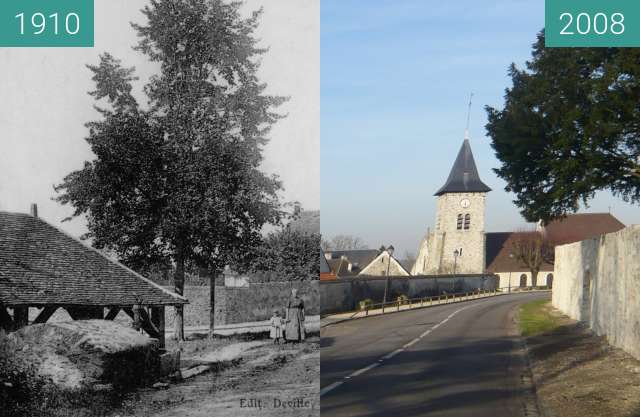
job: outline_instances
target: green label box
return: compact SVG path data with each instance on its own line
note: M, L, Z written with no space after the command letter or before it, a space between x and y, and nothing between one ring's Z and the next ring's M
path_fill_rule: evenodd
M550 47L640 47L640 0L545 0L545 46Z
M0 47L94 47L94 0L0 0Z

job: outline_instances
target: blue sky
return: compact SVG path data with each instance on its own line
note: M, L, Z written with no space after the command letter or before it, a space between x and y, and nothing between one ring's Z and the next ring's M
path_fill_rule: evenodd
M501 108L505 89L511 84L506 71L512 62L521 67L530 56L531 46L544 23L544 1L496 0L485 2L462 0L447 2L428 0L321 0L321 203L323 235L349 234L360 237L372 247L394 243L401 258L406 251L415 252L428 227L433 227L435 212L434 192L444 183L464 136L469 92L474 93L470 127L471 143L481 177L493 190L488 196L486 231L508 231L525 225L513 201L513 196L504 191L505 183L490 170L498 165L484 128L486 121L485 104ZM626 224L640 223L640 211L637 206L631 206L603 192L584 211L610 211Z

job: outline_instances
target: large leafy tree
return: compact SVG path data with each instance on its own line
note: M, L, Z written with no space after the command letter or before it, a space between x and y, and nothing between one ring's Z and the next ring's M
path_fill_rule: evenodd
M498 110L487 106L488 118L487 130L501 165L495 172L507 182L506 190L516 193L515 202L527 220L546 222L578 210L580 203L587 204L597 191L608 190L628 202L640 203L640 50L629 48L544 48L544 32L540 32L533 48L532 58L526 65L526 69L519 69L512 65L508 71L514 85L506 91L504 109Z
M88 142L96 158L80 170L70 173L57 188L59 202L74 206L74 216L85 215L94 246L115 252L122 261L140 271L154 265L171 263L175 265L175 292L183 294L185 268L205 268L211 272L211 299L213 316L214 278L236 254L249 250L261 241L261 228L266 224L279 224L283 214L277 195L282 186L276 176L266 176L259 169L270 126L282 117L274 110L284 99L265 94L265 85L257 78L258 58L266 50L258 48L253 33L259 22L260 10L243 19L238 2L226 3L220 0L153 0L142 11L147 19L146 25L133 25L140 39L136 49L160 68L143 87L149 104L141 107L132 94L135 69L123 67L119 60L108 54L101 55L99 65L90 66L96 87L90 94L96 99L101 118L89 124ZM179 307L176 316L176 338L184 339L182 311Z

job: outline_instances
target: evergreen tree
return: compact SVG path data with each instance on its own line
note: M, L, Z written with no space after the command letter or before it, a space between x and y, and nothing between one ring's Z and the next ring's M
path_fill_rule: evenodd
M526 70L521 70L512 65L508 71L514 85L506 91L504 109L498 110L487 106L488 118L487 130L501 165L495 172L507 182L506 190L516 193L515 202L527 220L546 222L578 210L580 202L587 204L599 190L609 190L627 202L640 203L640 50L632 48L544 48L544 32L540 32L533 48L532 58L526 65Z

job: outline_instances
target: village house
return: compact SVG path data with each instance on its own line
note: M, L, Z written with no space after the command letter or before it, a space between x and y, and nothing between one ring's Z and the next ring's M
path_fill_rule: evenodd
M384 246L377 250L366 249L360 250L326 251L324 254L329 269L337 278L341 278L359 276L410 276L409 272L401 262L393 256L393 245L386 248Z
M0 327L8 332L32 324L45 323L60 309L64 309L73 320L90 319L113 320L121 311L133 319L137 313L141 316L143 330L152 337L159 339L160 347L165 345L165 307L187 304L185 298L162 287L53 226L38 217L36 205L32 205L31 215L27 214L0 212Z

